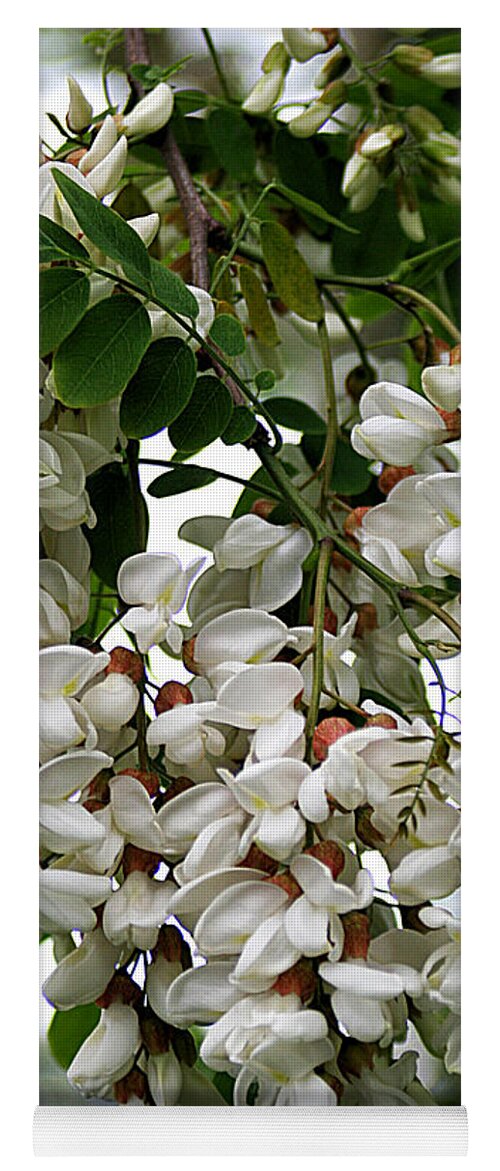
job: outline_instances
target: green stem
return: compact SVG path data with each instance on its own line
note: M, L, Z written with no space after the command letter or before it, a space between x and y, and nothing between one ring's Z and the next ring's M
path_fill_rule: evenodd
M313 676L311 694L305 730L306 738L310 746L316 723L320 706L324 669L324 619L326 595L326 591L333 547L333 540L329 537L324 537L320 543L319 557L316 576L313 629L314 629Z
M266 196L273 188L275 184L271 183L262 189L256 201L252 207L247 213L234 240L231 248L226 257L224 258L214 274L210 290L211 295L214 296L217 288L222 278L229 267L233 259L239 248L240 244L249 228L256 212Z
M354 344L360 358L361 363L368 376L376 380L376 373L370 363L367 351L360 335L353 325L340 300L329 290L325 288L324 293L327 300L335 311L341 321Z
M322 484L320 504L320 514L323 518L327 512L328 494L331 482L336 451L338 434L338 423L333 372L328 334L325 319L321 319L317 326L323 370L327 413L327 426L325 446L322 461Z
M418 291L406 286L391 282L390 287L394 294L408 297L410 301L419 304L437 319L444 328L457 343L461 343L461 334L455 325L444 311L428 298Z
M222 69L217 52L214 45L210 32L208 28L200 28L206 43L225 99L230 103L233 101L230 94L225 76Z
M460 643L461 637L461 625L438 604L430 599L410 589L405 589L400 591L400 597L401 601L411 601L420 606L426 609L436 616L456 637Z
M177 469L181 466L187 466L199 470L210 472L217 477L242 485L246 488L257 494L261 493L283 504L283 500L281 495L266 487L261 487L257 484L238 476L214 469L191 463L185 465L173 460L166 460L140 457L138 461L141 464L166 467Z

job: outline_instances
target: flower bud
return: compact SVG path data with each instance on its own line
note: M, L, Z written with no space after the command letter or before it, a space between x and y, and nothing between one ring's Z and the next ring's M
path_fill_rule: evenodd
M342 193L350 202L350 212L360 213L369 207L377 195L380 185L381 177L376 166L369 158L363 157L356 151L345 166L341 187Z
M164 684L160 689L154 702L155 711L157 715L170 710L179 704L190 704L194 701L190 689L185 685L176 681L171 681Z
M288 70L290 62L290 58L285 46L282 42L276 42L268 51L262 63L261 67L263 74L269 74L279 70L283 74Z
M412 131L419 140L425 139L430 133L438 133L443 130L443 125L435 114L423 107L416 105L408 108L405 112L405 118L408 125Z
M80 160L78 168L83 175L87 175L90 171L105 159L116 144L118 140L118 133L115 121L110 114L105 119L91 147L83 156Z
M272 990L283 996L294 994L298 996L303 1003L310 1001L314 995L317 984L317 977L310 960L303 958L280 975L272 986Z
M425 231L420 211L417 206L412 207L411 203L407 201L403 198L399 204L398 211L398 217L401 228L407 238L416 243L422 243L425 239Z
M161 82L142 98L130 113L126 114L122 119L123 130L127 137L152 134L166 125L171 117L174 106L174 97L172 89L168 84Z
M338 37L338 29L283 28L282 32L285 45L291 57L300 62L306 62L314 56L327 51L334 46Z
M293 136L305 138L314 134L327 122L333 112L346 101L347 89L343 81L337 80L330 83L321 96L300 114L288 123L288 130Z
M350 65L349 59L347 55L341 47L337 45L332 54L324 64L314 83L316 89L323 90L328 84L342 75L346 72Z
M285 76L279 69L278 70L265 74L259 79L245 100L242 105L242 110L248 113L258 115L268 113L280 98L283 87Z
M125 136L121 136L116 144L105 158L88 173L88 179L98 199L113 191L118 184L122 176L126 161L128 148Z
M315 729L313 737L313 751L317 760L321 762L327 759L329 747L333 744L341 737L355 730L354 725L347 720L341 717L328 717L320 722Z
M358 152L363 158L377 160L385 158L388 153L405 137L405 131L403 126L396 124L387 124L379 129L370 133L363 139Z
M92 107L85 97L79 85L71 74L66 77L70 96L70 103L66 118L66 123L70 131L77 133L87 129L92 120Z
M392 488L403 479L415 474L414 468L410 466L400 468L390 465L384 468L377 481L379 489L384 495L388 495Z
M347 376L345 380L345 388L348 395L358 403L362 394L373 381L373 373L360 364L351 371Z
M373 603L358 603L356 607L358 616L354 632L354 638L363 638L365 634L369 633L378 627L378 618L376 608Z
M344 931L344 944L341 959L343 961L347 959L359 959L366 960L367 958L370 939L370 927L367 915L355 911L347 913L342 919L342 924Z
M433 51L423 46L408 44L400 44L395 46L391 53L391 58L399 69L406 73L415 74L419 73L421 67L432 60L434 56Z
M460 142L455 136L444 131L437 133L432 133L422 142L421 147L422 153L429 159L439 165L444 166L459 171L460 167Z
M461 394L461 366L455 363L451 365L438 365L425 368L422 372L421 380L424 393L429 401L435 406L438 411L455 412L460 402Z
M124 647L116 647L110 653L110 662L105 669L105 675L115 673L127 675L134 683L139 683L142 679L144 675L144 667L141 657L136 653Z
M127 221L129 226L135 231L142 241L147 249L149 248L156 236L160 225L160 216L156 211L150 214L132 218Z
M435 85L446 89L457 88L461 86L461 57L460 53L452 53L433 57L433 59L422 65L419 70L419 76L424 78Z

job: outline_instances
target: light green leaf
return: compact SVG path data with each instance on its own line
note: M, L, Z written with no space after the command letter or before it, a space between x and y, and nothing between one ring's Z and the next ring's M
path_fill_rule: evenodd
M266 294L256 271L248 265L238 265L238 271L240 286L248 311L251 327L259 341L268 346L273 347L280 343L280 339L275 322L269 307Z
M233 406L229 389L214 375L203 375L198 379L187 407L169 429L169 438L174 446L183 451L194 452L207 445L220 436L229 422Z
M274 183L275 189L287 198L293 205L306 212L317 217L319 219L332 224L350 234L359 234L359 230L351 226L346 224L323 208L320 204L296 191L282 183Z
M117 295L103 300L88 311L70 335L63 341L56 354L53 367L57 396L66 406L77 407L95 406L115 398L124 388L133 376L150 341L151 328L147 312L136 298L125 295Z
M290 309L306 320L319 322L325 315L314 276L296 247L292 237L286 229L276 221L263 221L260 226L261 244L265 262L277 294Z
M90 284L88 278L81 270L61 267L43 270L40 275L40 323L39 352L42 357L56 348L60 343L74 328L85 312L90 294Z
M52 1054L55 1060L64 1070L68 1069L77 1053L86 1039L98 1024L100 1017L100 1009L94 1004L90 1004L76 1007L67 1011L56 1011L50 1023L47 1035L48 1043Z
M246 347L246 341L244 332L239 320L228 313L220 313L215 316L209 335L211 339L223 352L229 356L236 356L242 354Z
M196 362L193 352L180 338L164 338L153 342L146 352L136 373L126 388L120 404L120 424L127 437L141 438L155 434L174 421L186 406L191 395L196 377Z

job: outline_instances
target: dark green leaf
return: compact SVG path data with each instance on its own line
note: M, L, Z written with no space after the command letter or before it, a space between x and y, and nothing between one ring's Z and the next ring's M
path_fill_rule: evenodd
M220 313L215 316L209 335L211 339L223 352L229 356L237 356L244 352L246 345L245 335L241 324L237 318L227 313Z
M326 430L326 424L316 412L305 403L300 400L283 396L266 399L266 407L275 422L295 430L310 434L323 435Z
M290 201L295 206L328 223L333 224L342 230L351 234L359 234L359 229L344 223L336 217L332 215L313 200L295 191L283 184L275 184L276 189Z
M344 232L334 230L332 245L332 261L335 272L363 276L386 276L393 272L406 254L410 244L399 225L395 196L392 191L382 190L369 209L359 214L346 213L346 221L359 229L360 234L357 239L347 238Z
M121 564L127 557L144 550L145 544L139 538L136 531L136 517L132 495L130 478L125 467L114 462L101 469L88 478L86 487L89 493L91 504L97 516L97 525L92 529L85 529L85 534L91 549L92 567L101 580L112 589L116 589L116 577ZM146 506L142 496L140 500L141 524L147 535L148 516Z
M194 295L187 287L177 273L173 272L162 263L151 258L150 262L151 282L153 294L165 307L180 315L194 320L197 316L199 311L198 303Z
M153 435L175 420L188 403L196 379L196 362L193 352L186 343L177 338L164 338L153 342L146 352L136 373L126 388L120 404L120 425L127 436L137 438Z
M276 375L274 371L269 369L264 369L256 373L254 381L256 386L259 391L267 391L272 390L276 382Z
M202 91L194 89L178 90L175 95L175 104L176 110L184 115L194 112L209 105L209 98L207 94Z
M301 317L310 321L320 321L324 315L320 295L313 275L297 248L290 233L276 221L264 221L260 226L261 245L266 265L277 293L287 306Z
M198 379L187 407L169 429L169 437L173 445L181 450L194 452L207 445L220 436L229 422L232 411L232 401L229 389L214 375L203 375Z
M147 490L149 495L159 499L183 493L190 490L204 487L213 482L217 479L217 475L210 470L183 464L178 467L157 477L149 486Z
M151 328L147 312L136 298L125 295L116 295L101 301L88 311L70 335L63 341L56 354L53 367L57 396L65 405L73 407L95 406L115 398L124 388L133 376L150 341Z
M89 254L82 244L77 239L56 223L41 214L39 220L40 263L47 263L68 258L89 261Z
M100 1009L94 1004L75 1007L67 1011L56 1011L50 1023L47 1034L48 1043L52 1054L55 1060L64 1070L68 1069L77 1053L86 1039L98 1024L100 1017Z
M227 445L232 445L246 440L252 435L256 427L256 419L252 412L245 406L238 406L233 408L232 414L228 424L221 436L222 441Z
M109 257L120 263L127 277L142 288L148 288L150 279L150 262L147 250L137 233L113 210L105 206L62 172L54 168L53 174L55 181L66 199L78 223L88 238Z
M352 448L349 442L341 438L337 445L331 483L331 490L342 495L358 495L365 491L371 483L372 477L368 469L370 462L357 454ZM312 468L317 468L323 454L324 442L322 436L310 434L305 434L302 439L300 446Z
M244 115L238 110L225 107L212 110L206 122L206 127L209 141L222 167L232 179L242 182L251 180L254 176L256 161L256 153L253 132Z
M217 1072L212 1078L213 1084L214 1086L229 1105L233 1105L233 1092L235 1083L235 1079L230 1076L227 1072L221 1071L223 1072Z
M238 269L241 290L247 307L251 327L259 341L265 345L273 347L279 344L280 340L274 319L269 308L267 297L259 277L253 268L248 265L240 265Z
M39 350L42 357L57 347L60 343L74 328L85 312L89 300L90 286L88 278L81 270L61 267L43 270L40 275L40 327Z
M274 495L276 489L273 483L265 469L261 467L250 477L250 482L255 485L255 490L245 488L238 500L232 513L232 517L236 518L247 514L256 500L264 497L273 500L274 496L267 496L266 488L271 489Z

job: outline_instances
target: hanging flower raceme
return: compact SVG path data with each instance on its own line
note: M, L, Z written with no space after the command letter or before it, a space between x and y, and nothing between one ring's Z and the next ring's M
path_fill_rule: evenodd
M398 483L390 492L385 503L371 508L364 517L359 534L363 555L395 580L410 586L449 575L460 576L460 475L453 473L438 473L427 476L409 476Z
M66 750L82 744L89 750L95 749L97 742L97 732L82 705L78 701L79 694L88 682L108 665L110 658L106 652L93 653L83 647L73 646L53 646L40 651L40 740L42 761L46 761Z
M445 441L447 437L447 428L441 416L421 395L396 384L382 382L369 387L362 396L359 405L362 422L354 427L351 433L351 442L355 451L366 458L382 460L386 463L400 467L408 467L429 447Z
M203 559L194 561L184 571L177 557L167 554L139 553L125 560L118 573L117 584L119 593L123 601L133 607L122 617L122 624L135 635L139 649L143 654L153 646L165 640L175 653L179 653L182 645L182 633L173 616L180 611L184 605L189 585L203 563Z

